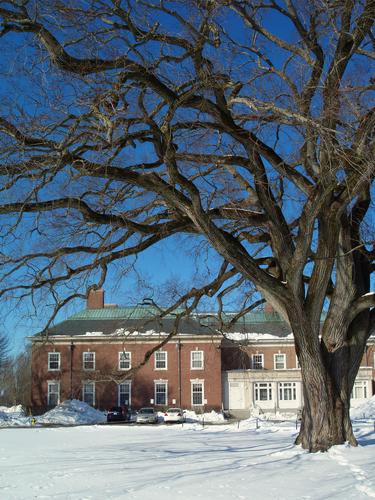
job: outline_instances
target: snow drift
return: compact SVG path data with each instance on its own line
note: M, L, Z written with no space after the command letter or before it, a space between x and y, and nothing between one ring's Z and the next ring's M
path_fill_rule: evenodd
M104 413L95 409L86 403L78 400L67 400L37 418L37 423L46 424L71 425L98 424L106 421L106 417Z

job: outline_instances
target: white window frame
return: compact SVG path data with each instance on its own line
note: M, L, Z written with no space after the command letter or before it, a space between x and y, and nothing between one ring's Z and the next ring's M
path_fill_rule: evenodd
M94 371L96 366L96 353L93 351L86 351L82 353L82 362L83 370L86 371ZM89 355L93 357L92 361L89 361L85 360L85 355ZM93 367L92 368L88 368L86 367L86 363L91 363L91 362L93 363Z
M205 392L204 384L204 380L200 380L196 379L197 380L191 380L191 406L194 407L200 406L204 406L205 402L205 396L204 392ZM195 403L194 400L194 395L196 395L197 394L201 394L201 402L199 403ZM194 386L198 386L199 384L201 387L201 391L194 391Z
M87 402L85 399L86 390L85 392L85 386L90 385L92 385L93 389L93 391L87 394L91 394L93 395L93 399L92 404L90 403L86 403L88 404L94 407L95 407L95 394L96 390L95 383L94 381L83 381L82 386L82 400L83 402Z
M60 402L60 381L54 380L50 380L48 381L47 382L47 405L50 406L55 406L59 404ZM55 405L55 403L51 403L50 398L51 394L57 395L57 401ZM53 386L57 386L57 392L51 392L49 388Z
M297 401L297 384L298 383L290 381L292 382L279 382L278 384L279 396L279 400L282 401ZM289 393L291 397L287 397L289 396Z
M124 402L124 406L126 406L130 407L131 405L131 388L132 390L131 384L132 386L131 381L125 381L123 382L118 384L118 406L123 406L121 403L121 394L125 394L128 393L129 395L127 404L126 402ZM122 393L121 390L121 386L124 385L128 385L128 392L123 391Z
M264 369L264 354L262 353L255 353L257 354L252 354L251 361L251 365L252 369L256 370L260 370ZM257 357L259 357L261 361L260 360L260 365L262 366L256 366L256 364L259 364L259 361L255 361L256 356Z
M256 382L258 383L254 383L254 401L258 402L271 401L273 400L272 387L272 383L270 382ZM266 395L267 397L265 399L260 397L264 392L265 391L266 391Z
M166 380L155 380L154 383L154 396L155 406L167 406L168 404L168 381ZM165 394L165 402L163 403L158 402L158 394ZM165 388L165 392L163 392L157 391L157 386L162 384Z
M129 351L120 351L118 354L118 369L122 371L131 369L131 352ZM129 365L127 366L121 366L122 363L127 364Z
M154 354L154 369L157 370L167 370L168 368L168 355L167 351L156 351ZM156 365L162 361L157 357L161 354L165 355L164 356L164 360L163 363L166 365L161 367Z
M285 370L286 368L286 354L284 353L275 353L273 357L274 357L274 369L277 370ZM277 366L281 364L279 360L278 362L277 359L278 357L282 357L283 360L282 367L279 367Z
M204 369L204 351L202 350L192 350L190 354L190 364L191 370L200 370ZM200 359L193 359L195 354L199 354L200 355ZM197 363L198 360L199 366L194 366L194 363Z
M357 380L354 382L353 391L352 389L351 399L367 399L368 397L368 382L365 380ZM359 397L358 395L360 390L361 394Z
M301 369L300 363L297 354L295 357L296 367L296 369Z
M61 356L60 352L48 352L48 371L59 371L61 366ZM56 368L51 368L51 357L53 356L57 356L58 358L58 367Z

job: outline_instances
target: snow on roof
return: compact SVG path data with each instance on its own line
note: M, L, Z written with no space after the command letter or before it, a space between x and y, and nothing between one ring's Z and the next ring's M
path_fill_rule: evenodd
M293 340L294 337L292 333L282 337L275 335L265 333L247 332L232 332L228 333L224 333L225 337L230 340L237 341L248 341L269 340Z
M124 328L121 328L117 329L112 333L109 335L116 336L127 336L125 337L134 336L148 336L146 337L153 336L165 336L169 335L168 333L164 332L160 332L153 330L149 330L142 332L135 330L136 331L131 331L127 330Z

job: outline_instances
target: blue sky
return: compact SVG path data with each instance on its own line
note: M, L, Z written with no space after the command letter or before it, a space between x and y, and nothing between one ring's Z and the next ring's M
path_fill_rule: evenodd
M149 249L136 258L130 258L112 268L109 272L106 289L106 302L122 305L135 304L147 296L152 298L163 306L163 297L168 296L168 290L176 286L181 290L188 287L193 280L196 285L208 274L216 269L219 261L214 251L208 250L202 239L185 235L173 237ZM9 115L15 120L20 117L22 108L28 113L30 118L36 117L39 121L48 120L42 115L53 104L56 116L63 116L66 112L80 109L73 93L82 89L89 90L80 82L59 83L59 74L50 71L48 57L43 61L35 59L35 48L31 43L32 39L30 35L21 36L8 35L1 39L2 51L0 58L0 70L4 76L0 83L0 115ZM3 305L4 316L2 330L9 334L13 352L23 349L25 336L38 331L46 320L46 312L42 305L48 304L48 292L36 305L38 319L30 319L31 304L24 303L20 305L8 302ZM286 40L294 43L295 33L289 21L282 20L269 10L264 20L265 26L275 31ZM232 67L234 76L241 78L242 64L245 58L241 51L235 54L226 47L218 63ZM279 134L280 141L277 149L283 155L288 156L293 142L296 152L301 144L295 132L286 127ZM126 165L139 161L153 161L152 154L147 147L137 144L136 150L127 149L121 158ZM232 13L222 20L226 29L241 43L245 43L247 35ZM300 210L301 198L294 199L295 191L286 186L286 193L291 198L285 203L287 219L292 219ZM274 138L275 130L273 126L264 126L261 132L256 131L262 139L272 145ZM84 301L78 300L57 316L59 320L85 306ZM282 64L286 57L284 51L273 49L270 56L276 66ZM80 186L69 184L69 174L64 180L65 191L75 193ZM255 94L262 89L253 84L246 89L246 93ZM275 83L271 75L264 86L267 92ZM246 62L246 69L256 62L256 58L253 54ZM169 77L175 81L183 77L177 73ZM31 239L20 242L27 248L31 243ZM197 144L204 151L212 145ZM299 69L296 62L288 62L288 67L296 65L295 70ZM59 192L51 190L47 195L54 196ZM45 94L37 84L43 82ZM301 81L307 79L307 75L300 75ZM212 47L208 50L214 53L216 49ZM29 72L29 67L33 67L33 72ZM317 108L321 104L318 97Z

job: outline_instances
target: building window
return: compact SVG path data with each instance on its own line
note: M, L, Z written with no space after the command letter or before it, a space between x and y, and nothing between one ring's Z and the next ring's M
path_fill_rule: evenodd
M125 382L118 384L118 405L121 406L125 406L127 407L131 405L131 382L129 381L130 382Z
M296 369L300 369L301 368L299 360L297 354L296 356Z
M203 381L191 381L191 397L192 405L195 406L202 406L204 403L204 385Z
M263 369L264 367L264 355L262 354L253 354L252 357L252 369Z
M277 353L279 354L274 354L274 369L277 370L281 370L286 369L286 356L285 354Z
M83 369L86 370L95 370L95 352L84 352L83 355Z
M283 401L295 401L297 398L296 383L294 382L281 382L277 385L279 385L279 399Z
M48 370L52 371L55 370L60 370L60 353L58 352L52 352L48 353Z
M60 401L60 383L56 381L48 381L48 385L47 402L48 406L56 406Z
M167 352L163 351L157 351L159 352L155 352L155 369L167 369Z
M83 384L83 391L82 389L83 395L83 401L92 406L94 406L95 402L95 383L93 382L86 382L84 383Z
M367 381L357 381L354 383L353 390L351 396L352 399L365 399L368 397L367 394L367 388L368 386Z
M191 369L203 369L204 365L204 352L202 351L191 351Z
M272 399L272 384L270 383L256 383L254 384L255 394L255 401L271 401Z
M167 405L167 382L165 381L155 381L155 404L158 405Z
M131 368L131 352L121 351L123 352L119 352L119 370L127 370Z

